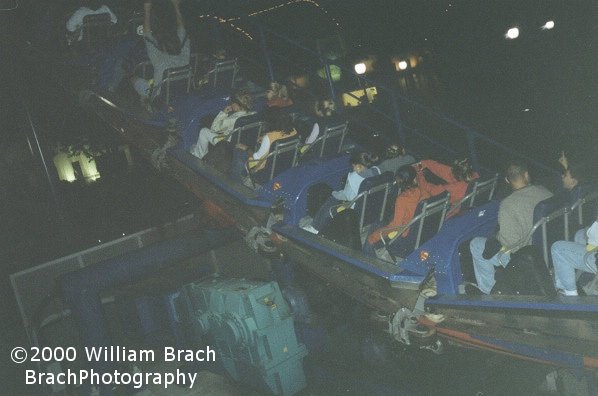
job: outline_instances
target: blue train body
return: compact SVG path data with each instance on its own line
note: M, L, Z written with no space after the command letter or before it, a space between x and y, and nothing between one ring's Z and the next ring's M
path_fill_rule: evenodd
M558 342L555 347L542 346L544 341L557 339L561 330L577 334L573 328L597 319L598 305L593 297L564 300L558 297L500 296L466 296L461 289L463 284L460 251L461 245L476 236L490 236L497 225L498 201L492 201L472 208L447 220L438 233L400 260L389 262L367 256L360 251L345 247L302 230L298 225L307 212L309 190L316 185L323 184L338 190L350 169L347 153L333 157L309 160L285 171L253 190L236 183L189 153L189 147L197 141L200 121L209 114L214 114L226 105L230 92L210 90L202 93L194 92L176 97L169 106L158 110L150 118L124 110L118 110L128 118L137 120L141 131L146 127L165 127L171 117L178 121L179 139L177 146L168 149L171 163L190 171L198 177L194 180L187 175L186 184L193 183L197 190L210 191L211 198L216 205L224 205L241 224L248 213L262 213L258 217L264 224L271 207L282 205L284 213L283 220L272 227L274 233L282 237L281 248L300 264L310 269L339 289L389 316L390 331L396 338L409 343L409 337L400 331L407 329L407 334L413 327L396 324L402 309L417 318L416 322L436 329L438 335L469 345L490 349L532 359L577 367L598 367L598 356L592 346L598 345L597 329L589 324L587 333L579 336L586 351L573 348L568 353L566 343ZM566 326L542 339L518 341L517 335L501 328L503 323L519 322L524 329L551 322L551 316L557 313L571 314ZM427 311L437 312L440 316L459 315L472 318L470 322L450 320L431 323L426 316ZM437 296L422 300L419 293L433 272ZM486 323L491 330L487 336L475 335L476 327L470 325L477 320ZM109 117L109 111L104 105L111 100L96 100L93 108ZM102 83L108 82L107 71L101 71ZM111 67L111 61L99 62L102 67ZM105 99L100 89L95 96ZM133 143L139 144L138 137L132 137ZM258 103L258 111L264 103ZM379 301L372 299L373 294Z

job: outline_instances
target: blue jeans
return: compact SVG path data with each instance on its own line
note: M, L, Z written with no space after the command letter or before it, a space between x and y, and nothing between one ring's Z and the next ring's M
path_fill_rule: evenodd
M338 205L344 201L338 200L331 195L320 208L316 214L312 223L312 227L319 231L322 229L331 218L330 213L330 209L334 206Z
M488 294L490 293L495 283L495 267L501 266L504 268L508 263L511 255L498 253L489 259L484 259L482 255L484 251L487 238L483 237L476 237L470 241L470 249L472 256L475 275L478 287L483 293Z
M247 176L247 172L245 166L246 163L249 157L248 151L235 147L233 151L233 156L231 170L231 176L235 181L242 182L243 178Z
M551 249L555 278L555 285L557 289L561 289L567 292L577 292L575 269L587 272L597 272L595 254L586 255L586 243L585 228L576 233L574 242L564 241L558 241L552 244Z

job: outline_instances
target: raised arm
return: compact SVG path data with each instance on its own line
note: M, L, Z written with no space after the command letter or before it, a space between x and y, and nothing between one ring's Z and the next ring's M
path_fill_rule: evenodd
M180 11L180 0L171 0L172 3L175 10L176 19L178 28L183 27L184 27L184 23L182 15Z
M151 9L152 3L151 5L151 0L146 0L144 3L144 25L143 23L144 34L147 34L151 32L151 22L150 24L151 16Z

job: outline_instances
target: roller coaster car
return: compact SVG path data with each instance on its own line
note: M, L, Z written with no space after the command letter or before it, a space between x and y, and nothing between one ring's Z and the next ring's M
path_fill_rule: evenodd
M384 240L385 259L365 255L359 248L377 221L385 221L394 201L395 187L384 177L366 183L358 198L350 204L355 209L346 209L346 223L332 233L353 235L352 241L338 243L336 236L316 236L299 228L300 221L308 215L308 197L322 186L338 190L350 169L348 155L343 155L345 126L327 129L320 141L309 150L316 158L296 161L297 146L293 146L293 156L284 172L270 171L251 188L232 181L230 177L190 154L189 146L197 141L200 119L225 107L229 92L214 90L207 92L189 92L189 68L182 72L180 96L163 87L165 106L150 117L141 118L133 112L109 109L99 101L95 102L96 110L133 142L149 150L160 148L148 138L151 127L163 128L171 117L178 119L179 143L167 149L170 172L202 198L218 204L235 222L245 227L265 224L271 207L278 203L284 215L282 221L272 226L278 245L287 259L297 262L332 286L389 316L389 332L400 342L410 343L409 337L422 325L438 335L458 342L567 366L598 367L598 331L595 326L598 310L597 297L562 298L555 295L547 276L550 267L549 246L556 238L569 240L569 214L576 210L580 213L584 204L598 199L598 195L587 196L573 206L544 210L529 236L537 244L530 248L519 246L511 264L498 279L497 294L486 296L465 296L463 273L468 266L465 255L460 257L458 250L476 236L490 236L496 228L499 203L492 200L497 177L474 182L463 201L449 209L447 196L435 197L421 204L415 217L407 227L397 228L395 234ZM334 134L336 156L321 158ZM232 138L243 139L245 132L240 125ZM551 232L561 220L564 225L562 234ZM260 136L261 126L250 132ZM429 313L436 313L435 322L429 319ZM541 247L534 234L541 233ZM527 279L526 284L516 283L523 278ZM538 259L538 246L543 260ZM435 293L422 293L431 288ZM275 168L274 156L271 166Z

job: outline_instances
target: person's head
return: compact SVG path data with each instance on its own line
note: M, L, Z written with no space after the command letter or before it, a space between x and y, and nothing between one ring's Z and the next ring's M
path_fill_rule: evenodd
M384 155L386 159L390 159L398 157L406 154L406 152L405 148L400 145L396 143L392 143L385 149L385 153Z
M456 180L461 181L465 181L470 182L473 178L474 172L467 158L463 159L458 159L453 162L452 169L452 173Z
M214 50L212 54L212 57L217 60L223 60L227 58L227 53L226 49L222 48L218 48Z
M336 110L336 106L334 101L331 99L324 99L326 100L316 101L314 110L316 115L320 117L330 117L335 114Z
M396 176L397 185L398 184L402 191L404 191L417 186L417 174L413 166L409 165L401 166L397 171Z
M506 174L506 180L510 185L513 190L516 190L524 187L530 184L530 178L528 169L526 164L519 160L513 160L509 162Z
M156 40L159 49L171 55L177 55L181 52L182 44L177 33L177 25L175 11L171 1L167 0L152 0L151 25L152 34Z
M288 92L286 86L277 82L271 82L269 88L266 92L266 96L268 100L271 100L275 98L279 98L283 99L288 100L289 98Z
M562 179L563 188L567 190L571 190L575 187L581 182L585 181L587 177L587 169L584 165L577 162L575 162L571 164L570 163L567 169L562 169L561 177Z
M281 113L272 118L270 125L270 131L279 131L285 134L290 134L294 129L292 121L292 117L288 114Z
M373 164L373 160L371 154L364 152L358 152L352 154L350 160L353 170L357 173L361 173L368 169Z
M235 93L231 98L231 102L230 104L233 108L234 112L241 111L251 111L253 108L253 100L251 96L248 92L242 90Z

